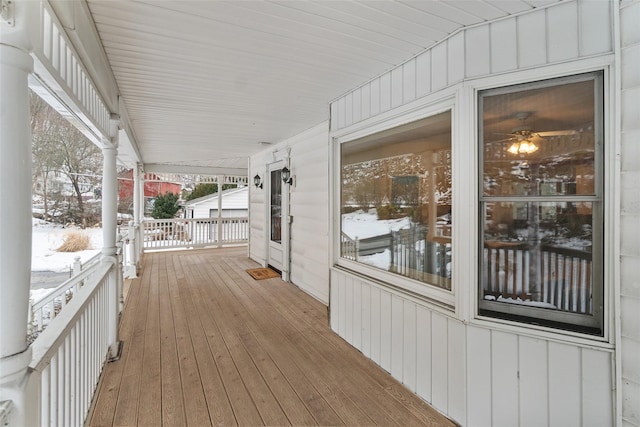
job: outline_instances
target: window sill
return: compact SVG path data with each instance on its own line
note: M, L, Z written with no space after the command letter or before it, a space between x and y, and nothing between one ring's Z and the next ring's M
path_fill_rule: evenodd
M449 316L455 314L455 294L451 291L437 288L425 283L420 282L398 275L366 266L361 264L342 259L332 266L332 270L338 271L343 274L347 274L369 283L375 286L389 290L393 293L414 301L422 305L428 305L430 309L438 311Z

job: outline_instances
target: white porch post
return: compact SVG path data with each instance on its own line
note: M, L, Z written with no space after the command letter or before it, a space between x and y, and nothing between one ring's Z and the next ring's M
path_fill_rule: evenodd
M19 391L26 374L26 370L31 360L31 348L26 345L30 285L32 217L31 212L31 142L28 77L33 67L33 60L27 52L19 48L5 44L0 45L0 192L4 201L0 214L0 325L0 402L10 401L17 414L24 414L23 400Z
M133 172L133 191L134 189L133 200L134 226L135 234L135 241L133 259L136 272L139 265L140 258L144 243L142 239L143 235L142 229L143 225L144 209L144 188L143 190L144 183L142 167L141 163L136 163L135 169Z
M218 243L218 247L222 247L223 237L222 232L223 234L222 219L222 191L224 176L217 176L218 188L218 204L217 227Z
M116 161L118 140L117 131L118 120L115 116L111 121L111 140L104 139L102 148L103 159L102 204L103 242L102 255L103 262L113 263L109 281L109 302L108 317L109 327L108 340L110 347L110 358L117 357L119 348L118 335L118 323L119 315L118 310L119 302L117 274L120 274L118 266L116 239L117 233L117 203L118 189Z

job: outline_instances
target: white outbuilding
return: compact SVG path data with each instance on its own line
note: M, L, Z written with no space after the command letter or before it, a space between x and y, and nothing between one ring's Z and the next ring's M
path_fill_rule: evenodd
M221 217L227 218L234 217L248 217L248 187L240 187L222 191L221 196L222 201ZM218 216L219 202L219 193L214 193L187 202L183 205L185 218L209 218Z

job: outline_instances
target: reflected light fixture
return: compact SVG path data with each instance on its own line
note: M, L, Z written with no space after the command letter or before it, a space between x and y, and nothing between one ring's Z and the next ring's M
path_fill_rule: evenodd
M258 188L262 189L263 187L263 185L261 181L261 177L257 174L256 174L253 179L254 185Z
M290 170L285 166L282 170L281 172L282 174L282 178L283 182L287 184L291 184L293 183L293 179L290 174Z
M532 142L526 139L522 139L514 142L508 149L508 152L515 155L520 154L532 154L538 150L538 146Z

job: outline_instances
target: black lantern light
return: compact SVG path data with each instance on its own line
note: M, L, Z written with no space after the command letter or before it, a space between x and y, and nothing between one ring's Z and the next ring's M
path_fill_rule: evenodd
M256 174L253 180L255 186L258 188L262 189L263 187L263 185L261 181L261 177L257 174Z
M285 166L282 170L281 172L282 174L282 178L283 182L287 184L291 184L293 183L293 179L290 174L290 170Z

